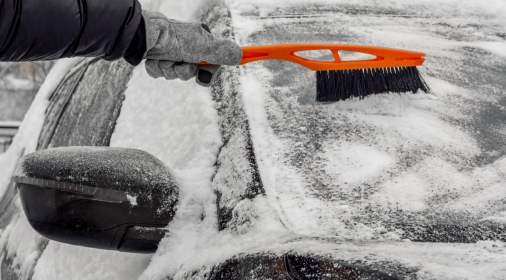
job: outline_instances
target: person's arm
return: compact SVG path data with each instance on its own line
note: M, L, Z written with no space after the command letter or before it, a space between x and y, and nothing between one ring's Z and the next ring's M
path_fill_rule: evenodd
M77 56L92 57L101 57L107 60L114 60L124 56L141 22L141 7L137 0L0 0L0 61L23 61L46 60Z
M237 65L242 57L242 50L238 45L229 40L220 39L212 35L208 27L201 23L180 22L168 19L161 14L142 11L141 6L137 0L0 0L0 61L23 61L50 60L69 57L100 57L109 61L122 58L136 67L143 59L147 59L146 66L148 73L155 78L178 79L186 80L197 76L197 82L205 87L211 85L221 65ZM199 61L205 61L215 65L197 66Z

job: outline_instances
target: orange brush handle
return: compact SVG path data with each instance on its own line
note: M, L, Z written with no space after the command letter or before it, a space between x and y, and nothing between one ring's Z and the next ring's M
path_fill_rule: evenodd
M243 55L240 65L256 61L270 59L291 61L306 67L314 71L355 69L372 68L399 67L416 66L423 65L425 53L395 49L380 47L351 45L333 44L282 44L280 45L252 46L242 47ZM313 51L316 50L327 50L331 51L334 57L334 61L321 61L308 59L296 55L295 52L306 51ZM358 52L377 56L373 59L365 60L351 60L342 61L339 55L338 51ZM198 64L208 64L204 62Z

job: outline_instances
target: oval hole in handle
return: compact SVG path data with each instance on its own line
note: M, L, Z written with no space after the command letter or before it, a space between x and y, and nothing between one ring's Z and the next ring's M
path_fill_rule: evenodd
M294 56L295 55L301 58L316 61L320 61L331 62L335 61L335 60L334 56L330 50L322 49L324 50L311 50L294 52Z
M375 60L377 57L374 55L369 54L360 52L353 52L349 51L339 50L338 53L341 60L342 61L360 61L371 60Z

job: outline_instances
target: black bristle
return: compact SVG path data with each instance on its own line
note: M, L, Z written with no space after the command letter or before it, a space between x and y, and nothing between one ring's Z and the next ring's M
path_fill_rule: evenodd
M319 71L316 72L317 84L317 91L316 102L333 102L347 99L353 97L363 98L369 95L385 93L396 93L411 92L416 93L419 89L427 93L430 89L416 67L393 67L391 68L361 69L353 70Z

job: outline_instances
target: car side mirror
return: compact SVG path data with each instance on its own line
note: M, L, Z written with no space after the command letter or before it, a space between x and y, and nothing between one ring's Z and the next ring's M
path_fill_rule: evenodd
M134 149L102 147L67 147L43 150L24 156L17 165L13 179L19 191L23 207L30 225L40 234L49 239L70 244L102 249L136 253L152 253L156 251L158 244L165 235L167 226L175 214L175 207L178 200L178 188L168 167L155 157L146 152Z

